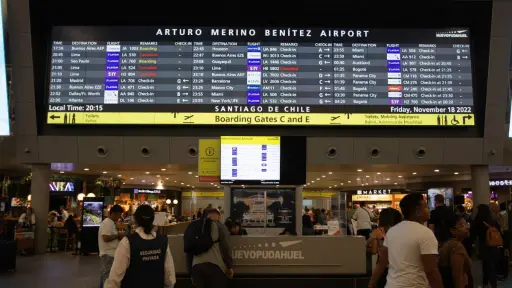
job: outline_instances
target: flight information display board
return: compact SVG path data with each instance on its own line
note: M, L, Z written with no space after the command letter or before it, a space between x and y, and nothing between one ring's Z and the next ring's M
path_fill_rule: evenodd
M228 27L55 27L53 31L49 69L48 106L47 123L72 125L123 124L170 125L291 125L303 126L322 125L405 126L475 126L469 30L460 28L439 30L364 29Z

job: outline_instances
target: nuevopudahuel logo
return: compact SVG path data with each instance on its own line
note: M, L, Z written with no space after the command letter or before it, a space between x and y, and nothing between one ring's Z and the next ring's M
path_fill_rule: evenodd
M468 30L455 30L453 31L449 31L437 32L436 34L436 38L468 38Z

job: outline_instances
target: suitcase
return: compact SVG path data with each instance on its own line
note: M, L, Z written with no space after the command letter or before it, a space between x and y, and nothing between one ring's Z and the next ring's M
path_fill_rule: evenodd
M15 271L16 267L16 253L17 249L15 240L11 240L13 241L0 241L0 272L11 271Z

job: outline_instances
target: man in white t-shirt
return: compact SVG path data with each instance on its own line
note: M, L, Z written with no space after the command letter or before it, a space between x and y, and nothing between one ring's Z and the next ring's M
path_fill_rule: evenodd
M114 259L115 252L120 241L124 237L124 233L118 233L116 226L116 222L121 218L123 212L124 212L122 207L118 205L114 205L109 212L109 217L105 218L102 222L99 229L98 233L98 237L99 255L101 259L101 285L103 288L103 283L108 279L110 272Z
M359 208L357 208L352 218L353 219L357 221L357 235L364 236L367 241L369 237L371 232L372 227L372 223L371 219L375 217L374 213L368 208L367 209L366 204L365 202L361 202Z
M62 221L64 224L65 222L69 216L69 214L65 208L64 206L60 206L60 210Z
M382 275L388 265L389 265L386 288L443 288L442 279L438 270L437 265L438 243L432 231L427 227L423 225L429 218L429 212L427 204L422 194L418 193L411 193L404 197L400 202L400 208L404 217L404 221L392 227L386 234L384 242L384 247L380 251L379 256L379 262L373 273L372 278L368 287L374 287L378 280Z

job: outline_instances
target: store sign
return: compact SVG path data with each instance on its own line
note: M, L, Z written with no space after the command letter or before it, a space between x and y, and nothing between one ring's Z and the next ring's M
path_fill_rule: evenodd
M359 195L384 195L391 194L393 190L389 189L370 189L368 190L357 190L356 194Z
M392 201L392 199L393 195L389 194L387 195L353 195L352 197L352 201Z
M509 180L493 180L489 181L489 186L512 186L512 180L508 179Z
M154 189L133 189L133 193L136 194L158 194L162 193L162 190Z
M224 197L224 192L182 192L182 197Z
M74 184L73 182L50 182L49 185L49 190L53 192L73 192L75 191Z

